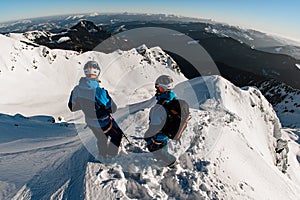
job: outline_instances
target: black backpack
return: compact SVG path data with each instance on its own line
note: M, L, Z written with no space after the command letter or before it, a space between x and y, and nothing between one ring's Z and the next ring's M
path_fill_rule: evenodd
M163 102L158 102L158 104L162 105L165 109L167 113L167 119L165 124L161 131L163 133L169 137L170 139L179 140L181 136L182 132L183 132L187 125L187 123L190 118L189 106L187 102L185 100L179 99L175 99L167 103Z

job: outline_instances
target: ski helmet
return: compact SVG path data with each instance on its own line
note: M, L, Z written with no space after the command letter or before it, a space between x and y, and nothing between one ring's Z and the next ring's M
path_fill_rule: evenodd
M84 66L84 71L85 75L96 75L98 77L100 74L101 70L98 63L95 61L88 61Z
M155 82L155 86L159 92L165 92L165 91L173 89L173 82L174 82L172 78L170 76L166 75L162 75L158 77Z

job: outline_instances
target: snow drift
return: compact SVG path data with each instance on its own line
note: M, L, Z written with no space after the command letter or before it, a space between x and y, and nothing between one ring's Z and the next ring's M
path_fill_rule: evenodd
M196 79L178 84L175 89L179 97L184 98L188 92L187 85L191 85L203 102L199 107L194 106L191 110L192 118L179 144L171 143L170 150L180 159L180 165L174 170L160 169L153 165L150 155L145 161L146 152L145 146L141 139L146 128L147 108L140 107L140 111L128 116L128 120L120 121L121 126L135 133L130 135L134 140L135 146L140 149L134 153L125 151L126 160L117 157L111 165L90 162L87 167L86 178L86 188L90 189L86 195L86 199L104 199L108 197L112 199L118 198L149 199L155 198L164 199L172 198L189 199L280 199L293 199L299 196L297 181L299 177L295 176L292 178L281 173L275 165L275 146L276 138L287 137L286 133L281 131L281 125L272 107L257 89L249 88L239 89L224 79L218 76L196 78ZM294 174L299 168L299 163L291 164L289 171ZM132 163L135 168L128 171L127 164ZM295 154L291 159L296 160ZM188 100L191 105L195 103Z
M300 197L299 152L299 144L295 135L289 144L290 150L289 156L290 166L284 175L275 165L275 143L278 138L289 139L293 133L284 131L272 107L258 90L252 87L240 89L220 76L209 76L187 80L176 68L176 63L158 47L149 49L145 46L125 52L120 50L110 54L95 52L80 54L72 51L52 50L42 46L34 47L0 35L1 48L0 69L1 98L0 103L0 125L1 129L0 156L1 160L0 175L0 199L7 199L125 199L282 199L296 199ZM69 93L82 74L82 64L92 58L103 65L101 81L101 85L108 89L120 108L114 116L134 145L133 149L128 150L124 139L119 156L101 164L93 157L95 148L93 136L82 121L82 116L79 112L73 116L66 108ZM175 91L179 97L187 100L190 105L192 118L179 143L171 142L169 148L176 156L180 162L176 169L172 170L155 165L152 155L146 150L143 135L148 125L148 111L155 101L152 97L154 93L153 83L160 74L168 74L174 77L176 84Z

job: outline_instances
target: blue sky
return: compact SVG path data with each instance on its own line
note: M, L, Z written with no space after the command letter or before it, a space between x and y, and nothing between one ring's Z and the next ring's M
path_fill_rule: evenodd
M53 0L49 1L33 0L29 1L19 0L11 0L9 1L1 1L0 6L0 22L19 19L64 14L94 12L104 13L111 12L125 12L156 13L177 14L185 16L213 19L220 22L225 22L234 25L238 25L243 27L256 29L261 31L273 33L300 40L300 0L211 0L192 0L188 1L178 0L153 0L149 1L137 0L78 0Z

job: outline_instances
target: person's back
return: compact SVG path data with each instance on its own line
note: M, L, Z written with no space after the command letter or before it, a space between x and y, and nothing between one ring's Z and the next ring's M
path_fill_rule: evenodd
M167 120L167 113L163 105L165 103L167 103L177 98L175 94L172 90L173 86L173 81L171 77L164 75L157 78L155 85L156 89L156 95L157 103L150 111L149 117L150 121L149 123L149 127L145 134L144 138L147 143L147 147L149 151L153 153L156 158L161 161L168 166L172 166L176 161L176 157L170 154L167 149L168 141L168 137L166 133L162 132L163 129Z
M100 74L100 68L97 62L93 61L89 61L84 65L84 70L86 77L81 78L78 85L72 90L68 105L69 109L73 112L73 111L82 110L85 115L85 120L88 126L93 132L97 139L97 144L99 152L102 156L112 156L117 155L123 133L114 120L110 114L116 110L116 106L106 90L103 88L101 88L99 83L98 78ZM108 145L108 136L111 138Z
M102 120L104 118L109 116L112 112L116 110L116 107L108 93L105 89L100 87L98 80L86 77L82 77L79 82L79 84L74 88L71 98L77 99L77 103L73 110L74 111L78 110L82 110L85 115L85 119L87 124L94 127L99 127L99 125L104 126L108 124L103 124ZM69 103L69 109L72 103ZM99 121L102 122L100 125Z

